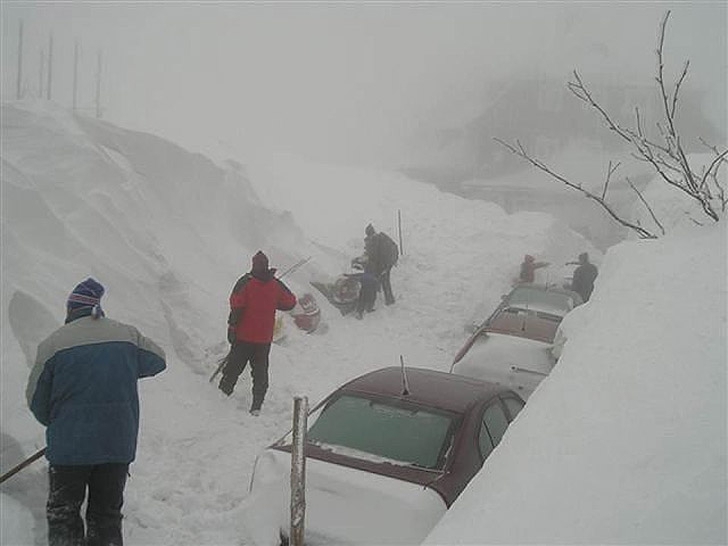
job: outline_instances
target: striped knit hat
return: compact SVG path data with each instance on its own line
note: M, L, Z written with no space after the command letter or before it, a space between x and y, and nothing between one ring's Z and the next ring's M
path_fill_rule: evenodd
M105 291L104 287L94 279L90 277L78 284L70 294L67 301L67 312L84 307L91 307L93 316L97 318L104 315L100 305L100 300Z

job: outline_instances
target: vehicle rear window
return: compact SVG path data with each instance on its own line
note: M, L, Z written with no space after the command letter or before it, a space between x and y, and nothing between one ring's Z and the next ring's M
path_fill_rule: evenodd
M509 298L508 305L515 307L526 307L542 305L555 310L560 310L565 313L571 310L575 305L574 299L567 295L555 292L550 292L526 287L513 291Z
M396 401L376 400L344 394L327 406L308 430L308 443L341 446L399 462L431 469L441 469L451 440L453 420L451 416L414 405L400 404Z
M512 397L504 398L504 402L511 416L511 419L515 419L515 418L520 412L524 406L524 403L520 400Z

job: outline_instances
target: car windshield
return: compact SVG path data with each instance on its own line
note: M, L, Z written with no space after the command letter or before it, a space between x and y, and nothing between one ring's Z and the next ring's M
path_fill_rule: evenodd
M556 292L551 292L528 287L524 287L513 291L508 299L508 305L514 307L531 307L546 310L562 310L564 314L572 309L575 303L573 299L568 295Z
M451 442L453 420L452 416L419 406L403 403L398 400L377 400L349 395L342 395L326 406L308 431L308 442L352 449L406 464L437 470L442 469Z

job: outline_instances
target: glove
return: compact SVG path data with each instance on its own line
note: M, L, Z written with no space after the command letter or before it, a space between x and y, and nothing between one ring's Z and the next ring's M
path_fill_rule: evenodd
M229 326L227 332L227 338L228 342L232 345L236 342L236 337L235 330L234 326Z

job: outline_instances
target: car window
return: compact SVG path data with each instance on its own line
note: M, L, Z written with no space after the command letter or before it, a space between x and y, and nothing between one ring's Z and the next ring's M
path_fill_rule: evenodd
M487 407L484 413L483 422L489 433L495 447L497 446L505 432L508 425L508 420L500 404L501 403L494 403Z
M441 469L444 465L446 453L450 446L455 422L452 416L429 409L392 400L377 400L344 394L325 407L308 431L309 443L346 447L389 459L430 469Z
M516 398L508 397L503 399L507 409L511 416L511 420L515 419L515 418L524 406L524 402Z
M479 435L479 447L482 460L485 460L494 448L493 442L487 429L484 422L481 422L481 427Z
M575 305L574 299L565 294L527 287L523 287L513 291L508 298L508 304L515 307L544 306L556 310L560 310L565 313L572 309Z

